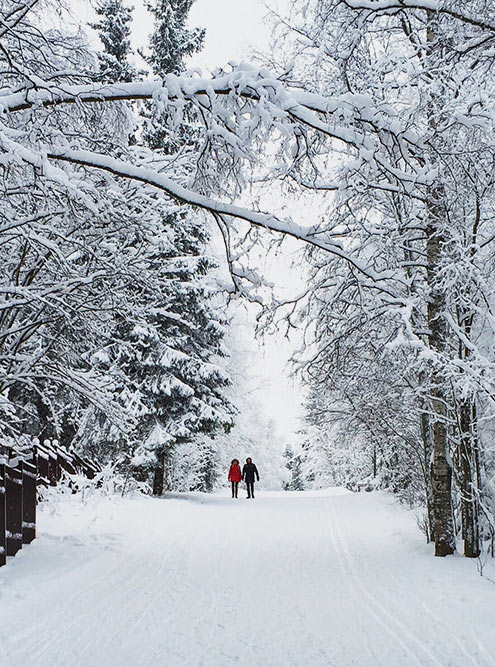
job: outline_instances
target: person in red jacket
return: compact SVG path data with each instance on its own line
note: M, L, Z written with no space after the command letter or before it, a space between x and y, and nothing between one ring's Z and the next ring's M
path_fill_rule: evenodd
M238 459L234 459L231 463L228 478L232 485L232 498L238 498L238 485L242 478L242 475Z

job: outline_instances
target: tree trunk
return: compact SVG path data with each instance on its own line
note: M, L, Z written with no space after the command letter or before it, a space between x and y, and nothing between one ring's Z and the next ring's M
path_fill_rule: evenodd
M431 470L432 498L434 525L435 556L446 556L455 552L455 535L452 511L452 468L447 456L447 428L445 420L445 397L442 390L435 389L432 393L433 397L432 404L435 413L433 427L433 442L434 446Z
M429 415L426 411L421 411L421 433L423 445L423 464L422 466L424 478L426 502L426 514L427 522L426 526L427 532L426 537L428 543L434 540L434 518L433 507L432 484L431 473L430 469L432 458L432 438Z
M461 509L462 535L464 542L464 556L471 558L476 558L480 555L481 547L479 523L480 505L480 498L479 491L481 487L479 446L477 430L477 414L475 397L463 399L460 404L458 421L459 429L459 444L457 462L457 477L459 481L461 496ZM459 325L462 329L467 340L471 339L474 314L465 308L459 308L457 312ZM471 349L460 340L458 353L460 359L467 361L471 355ZM473 246L476 239L476 222L473 231Z
M157 453L157 462L154 470L153 485L153 495L158 496L163 495L164 487L165 460L165 452L162 450Z
M445 387L445 380L437 360L430 377L431 388L432 424L432 436L433 454L431 466L432 498L434 525L435 556L444 556L452 554L455 549L455 533L452 512L452 468L449 461L448 452L447 410L448 396ZM428 262L427 274L430 291L427 309L428 338L430 348L440 355L444 353L447 334L446 320L443 315L446 307L444 291L438 287L438 275L444 237L439 230L439 224L429 224L426 231L427 235L426 249ZM430 217L436 222L439 217L439 207L433 197L438 196L440 188L435 187L430 206Z
M430 393L433 416L432 420L433 452L431 470L435 552L435 556L444 556L452 554L455 549L455 534L452 510L452 469L448 455L448 439L447 418L448 394L441 359L444 354L448 332L444 314L446 310L446 296L441 277L442 259L446 242L446 225L445 194L440 174L428 190L426 236L427 280L429 289L427 309L427 322L429 347L436 355L430 377ZM438 156L435 146L438 124L441 120L442 105L441 92L431 74L435 69L435 61L441 57L442 46L438 41L436 30L437 17L435 12L427 11L428 28L427 32L426 74L431 81L426 108L428 131L431 146L430 155L431 165L438 166Z
M460 408L460 440L459 465L461 492L461 504L462 528L464 543L464 556L476 559L480 554L479 513L478 479L479 475L479 451L476 433L473 430L475 414L475 409L470 401L463 401Z

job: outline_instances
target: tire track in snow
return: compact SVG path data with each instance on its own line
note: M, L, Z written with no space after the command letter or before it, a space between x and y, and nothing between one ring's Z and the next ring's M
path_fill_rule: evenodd
M114 617L116 611L120 621L133 628L133 633L143 635L144 631L159 645L152 652L168 651L181 661L172 664L184 664L185 657L181 652L180 645L170 643L170 634L164 633L164 627L168 630L176 618L177 608L184 609L183 601L191 598L191 591L198 588L197 582L187 570L187 554L182 531L172 531L160 518L160 511L155 517L152 546L143 541L144 547L134 551L135 559L129 559L126 550L126 559L129 568L121 576L123 583L123 602L116 597L110 600L105 618ZM117 623L111 622L98 629L99 635L104 635L98 645L100 651L110 647L116 638L111 630ZM182 635L185 641L203 645L195 636L196 624L187 634L175 628L172 636ZM128 583L130 579L134 584L131 592L137 591L136 597L129 595ZM162 501L162 511L166 510L166 501ZM140 659L146 662L148 656L140 655ZM151 622L147 623L146 619L151 611ZM181 562L181 568L177 568L177 562ZM209 591L210 602L213 597ZM127 575L132 571L132 577Z
M289 654L276 660L273 655L273 647L284 643L284 635L287 629L283 621L279 628L273 626L273 608L260 607L255 614L244 619L241 630L236 623L235 633L240 634L239 645L243 647L239 655L232 655L219 648L218 621L218 613L227 617L227 627L229 610L234 616L251 605L251 591L257 591L260 585L264 588L269 587L271 600L280 595L273 580L263 578L263 567L259 567L268 553L272 554L271 562L277 562L277 578L288 579L291 558L280 558L279 526L272 515L272 508L266 507L261 526L258 522L251 526L252 517L241 508L241 516L249 517L248 532L255 537L233 552L230 544L232 534L215 535L215 551L217 558L214 568L206 580L209 592L212 594L208 609L195 621L196 630L207 625L211 627L208 634L204 633L203 653L192 663L191 667L200 667L204 665L223 665L227 662L219 662L220 656L227 659L229 664L258 665L260 655L271 656L266 658L263 667L275 667L282 663L286 667L297 667L297 663ZM242 581L241 602L231 600L232 592L225 587L224 574L229 571L237 573L237 577ZM308 640L310 636L303 624L303 619L298 616L298 635ZM263 630L270 625L273 633L268 644ZM215 622L209 621L213 614ZM286 601L281 599L282 607ZM278 512L275 519L280 519ZM212 662L212 654L216 655Z
M77 625L81 617L80 615L74 618L73 614L69 615L72 620L67 624L64 623L69 616L68 609L64 606L60 611L56 612L55 616L51 615L47 618L40 614L39 617L43 619L28 628L24 628L9 637L9 640L13 647L10 651L5 645L3 650L7 652L5 657L9 658L12 650L16 650L19 644L24 647L27 655L35 656L35 662L31 663L33 667L39 664L41 654L45 653L53 645L48 638L45 642L40 644L39 639L52 630L52 626L59 630L61 626L66 630L71 630ZM93 590L119 571L120 563L111 562L111 564L98 579L92 580L90 584L86 584L76 591L70 590L71 599L83 597L89 592ZM84 616L88 616L95 608L91 608Z
M290 600L284 593L279 597L278 608L283 609L291 603L292 624L289 633L303 643L311 660L319 660L314 663L308 661L308 664L326 665L324 667L343 667L334 661L334 656L330 654L328 635L320 631L314 622L315 608L322 595L321 591L328 582L322 579L317 589L320 597L316 597L313 589L315 585L313 568L318 566L325 557L326 541L319 530L316 536L311 528L312 524L309 514L313 516L316 509L321 511L321 507L306 507L304 513L297 515L291 512L289 521L291 541L289 545L281 539L288 536L286 514L290 513L291 504L278 507L275 517L275 524L271 532L270 546L273 553L273 559L277 564L277 578L280 582L278 588L283 591L283 582L293 581ZM287 627L282 620L280 628L275 638L275 644L282 645L287 641ZM287 663L298 667L301 663L286 656ZM273 593L277 596L277 584ZM332 595L328 595L329 606ZM308 553L308 544L312 547ZM281 529L282 535L276 531Z
M329 637L315 629L314 622L318 604L314 597L314 579L310 572L312 561L308 561L308 544L310 555L317 553L316 565L320 567L326 556L321 547L329 545L321 536L317 547L313 545L314 531L306 507L302 514L291 514L292 503L272 503L268 501L260 513L256 513L256 520L242 508L235 516L247 518L248 523L239 528L242 535L239 547L232 549L238 535L226 534L212 534L216 557L214 570L203 578L203 586L216 593L209 610L200 616L204 646L202 654L191 663L191 667L229 665L238 663L244 666L262 665L266 667L301 667L300 656L303 652L308 657L307 664L323 667L342 667L329 652ZM241 581L240 600L232 600L232 591L225 588L225 571ZM237 649L227 644L229 651L224 647L223 632L233 632L238 639ZM270 600L269 604L256 604L258 598L262 597ZM294 582L288 597L286 584ZM219 631L219 622L226 625ZM211 622L212 606L215 620ZM307 600L311 600L308 613Z
M144 580L141 572L137 567L132 575L125 578L126 583L125 587L120 585L123 578L121 561L112 570L114 575L119 575L111 578L100 578L84 588L82 598L78 604L84 605L76 613L72 612L70 616L71 620L67 625L67 608L63 609L57 618L50 617L48 626L43 633L43 623L36 633L38 637L42 636L53 637L54 632L61 637L67 636L66 643L59 641L58 646L61 655L66 655L70 653L71 647L67 642L74 641L74 629L77 629L76 642L72 644L72 650L76 653L82 653L84 657L77 664L88 666L87 660L93 658L87 651L95 648L99 650L102 645L100 637L112 637L112 630L115 626L115 610L118 610L119 618L125 618L125 613L135 602L139 597L134 598L133 594L142 590L142 586L152 579L151 568L145 572L149 573ZM36 658L31 667L39 667L53 664L45 659L52 659L53 653L53 640L48 639L44 644L33 646ZM126 551L126 556L129 561L140 563L136 558L140 548L136 548L131 552ZM99 619L99 624L95 623L94 618ZM91 595L93 591L97 592L95 596ZM79 591L74 597L79 598ZM104 581L105 585L101 586Z
M355 569L351 555L341 531L332 500L327 500L331 518L335 529L336 543L336 551L340 547L344 556L345 569L349 580L358 592L361 602L365 604L369 611L390 636L407 652L420 667L425 667L424 659L421 659L417 652L401 638L400 633L419 648L432 663L441 667L445 667L445 663L440 660L426 647L418 637L409 630L380 603L366 588ZM390 626L394 626L399 632L394 631Z
M177 568L170 568L170 559L160 558L156 567L149 561L146 568L142 567L144 553L135 562L134 586L130 591L153 591L145 597L129 595L129 590L124 589L123 594L125 604L116 606L116 599L111 600L104 617L112 618L111 610L118 609L119 618L124 620L135 632L143 625L145 618L157 600L166 597L174 601L170 594L170 578L162 579L161 575L167 569L174 574L174 583L177 576ZM112 644L115 640L111 630L115 620L98 629L98 633L103 635L102 641L98 643L98 648L101 652ZM161 554L165 543L157 542L156 547L156 552ZM164 625L173 613L172 611L169 615L160 619L160 625Z

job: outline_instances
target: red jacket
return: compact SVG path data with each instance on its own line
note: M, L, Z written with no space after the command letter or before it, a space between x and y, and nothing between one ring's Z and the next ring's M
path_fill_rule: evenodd
M239 465L231 465L229 472L228 479L231 482L240 482L242 478L241 470Z

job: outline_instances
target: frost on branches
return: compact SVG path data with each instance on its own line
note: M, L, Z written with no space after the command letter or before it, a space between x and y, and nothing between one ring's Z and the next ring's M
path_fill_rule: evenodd
M204 216L145 186L80 169L35 167L28 156L45 161L47 145L69 145L93 152L98 145L108 158L127 154L139 119L123 101L99 105L62 107L16 114L10 125L4 124L4 137L15 139L4 151L5 163L12 160L4 173L4 284L4 361L3 386L9 418L5 425L6 433L16 438L20 433L60 438L105 459L137 466L138 475L147 477L149 468L154 470L156 493L162 492L165 453L176 445L231 428L233 409L223 392L230 382L223 368L225 322L213 275L216 265L207 252L209 229ZM128 80L128 48L120 41L128 17L119 24L116 18L124 9L119 2L100 3L101 22L98 27L106 50L96 59L82 38L58 33L41 34L24 16L18 26L19 60L27 56L23 35L30 45L32 31L47 47L47 85L57 87L95 80ZM165 172L170 161L178 179L191 179L190 159L176 154L168 156L142 149L143 162ZM42 88L35 60L24 62L25 73L15 87L31 87L31 78ZM81 68L73 74L76 55ZM20 152L29 160L18 159Z
M420 498L425 507L424 531L434 541L437 555L452 553L459 524L466 556L478 556L483 544L493 544L493 459L486 445L492 439L495 378L493 335L494 273L493 82L494 2L449 3L337 2L322 0L295 6L289 20L280 27L279 38L290 58L290 75L311 92L361 98L369 110L377 109L389 119L384 127L376 112L365 119L366 135L375 137L374 164L365 156L326 164L329 148L323 136L312 144L312 160L288 176L296 182L322 192L333 189L335 167L347 184L335 191L327 210L328 226L362 262L370 262L379 272L390 271L386 289L363 289L363 282L351 263L310 250L311 291L303 306L311 346L299 359L310 391L307 407L308 435L316 428L321 436L339 429L368 458L367 475L412 500ZM385 160L396 169L397 178L384 183L375 166ZM411 187L400 171L414 177ZM328 438L323 450L332 451Z
M256 229L291 235L307 243L312 274L310 288L301 305L310 325L301 366L334 423L338 409L350 425L360 411L366 422L359 437L373 429L377 463L399 468L398 486L409 484L404 469L412 451L418 452L413 482L420 485L427 512L427 528L438 556L453 553L459 517L466 556L477 556L483 543L493 538L493 463L486 445L492 423L494 388L493 307L493 68L495 32L493 0L407 2L351 0L311 0L297 4L277 29L281 46L265 68L242 64L215 72L212 77L159 70L157 80L95 83L96 60L81 38L52 30L42 35L38 16L50 3L1 3L3 81L0 97L1 108L3 273L2 362L5 429L17 429L12 410L21 394L39 395L44 381L97 405L116 387L99 365L88 362L99 350L113 312L126 307L129 271L141 269L139 237L178 205L208 212L223 233L235 289L248 292L254 275L245 267L237 233L247 222ZM194 118L194 140L174 144L174 154L129 142L137 101L152 101L169 137L179 136ZM245 186L254 181L283 194L288 211L291 197L310 192L323 215L312 224L274 213L273 200L251 207L240 203ZM136 329L141 344L150 349L150 329Z

